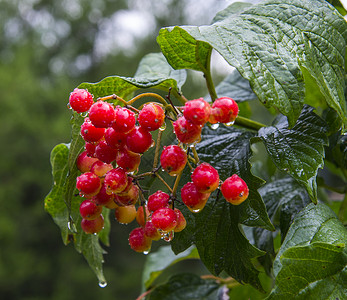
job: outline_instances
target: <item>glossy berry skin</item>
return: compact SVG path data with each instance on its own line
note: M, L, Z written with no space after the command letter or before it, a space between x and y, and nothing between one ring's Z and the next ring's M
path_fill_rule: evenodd
M86 199L81 203L79 208L80 214L81 215L83 219L92 220L93 220L99 217L102 212L102 206L96 204L95 201L94 201L90 199Z
M124 224L128 224L135 220L136 214L136 209L134 205L130 205L128 206L118 206L115 210L115 218L119 223Z
M138 121L141 127L149 131L153 131L158 129L164 124L165 118L165 114L163 109L158 105L154 103L151 103L144 105L138 116Z
M160 208L152 213L152 217L151 220L154 226L160 230L166 232L173 231L177 224L177 217L175 211L170 208Z
M95 158L95 153L96 145L93 143L86 142L84 148L87 155L87 156Z
M182 213L179 209L175 208L174 211L176 215L177 219L177 224L174 230L174 232L180 232L185 229L186 225L186 220Z
M99 193L95 195L92 199L99 205L101 205L105 206L112 200L113 202L114 196L113 194L108 194L106 190L106 186L105 183L102 183Z
M103 128L96 128L91 122L89 118L85 118L85 119L82 125L81 124L81 129L80 133L83 139L87 142L88 142L92 143L97 142L102 139L105 133L105 129Z
M195 212L200 212L205 206L208 199L210 195L210 193L202 193L198 191L196 187L192 182L188 182L182 187L181 192L181 198L183 202L188 208L190 211Z
M203 125L209 121L209 119L211 112L211 108L209 104L202 98L198 98L200 99L191 100L186 102L184 107L183 114L186 119L192 123L196 125Z
M169 206L170 196L166 193L160 190L158 190L158 191L148 197L147 208L148 206L149 211L155 211L161 208L168 208Z
M105 163L99 160L100 161L96 161L91 167L90 171L99 177L103 177L109 171L113 169L113 166L110 164Z
M76 187L80 192L80 193L86 197L91 197L95 195L100 191L101 185L100 179L98 176L91 172L86 172L77 177L76 182Z
M134 112L133 112L128 109L123 107L117 106L115 110L115 121L112 126L116 132L123 133L127 133L134 129L135 124L136 120Z
M90 107L89 114L89 118L93 125L98 128L105 128L110 127L114 123L115 117L115 111L112 105L112 104L102 101L97 101Z
M187 144L191 144L197 142L201 139L201 127L200 125L196 125L190 122L183 116L181 116L174 122L173 123L174 131L178 140L183 143Z
M118 167L118 168L113 169L106 173L105 180L104 178L104 183L106 187L106 192L109 193L119 193L123 191L127 186L128 183L127 176L126 172L122 169Z
M151 146L153 142L151 133L145 129L141 127L136 127L127 135L126 144L128 150L137 153L143 153L147 151Z
M150 250L151 246L152 240L145 235L144 230L142 227L139 227L132 230L129 236L129 244L132 249L137 252L146 252Z
M88 234L92 234L100 232L103 229L104 225L104 219L102 214L100 214L97 218L92 220L82 219L81 223L81 227L84 232Z
M76 165L79 170L83 173L91 171L90 170L92 165L97 161L100 161L96 158L90 157L88 156L86 151L84 151L77 157L76 161Z
M70 107L75 111L79 113L87 112L90 108L93 103L94 103L93 98L93 96L87 91L88 90L75 88L73 92L70 93L69 102Z
M187 155L185 151L183 149L176 145L170 145L166 147L165 146L161 154L160 158L160 162L162 167L169 175L174 176L179 174L184 168L187 162Z
M249 190L247 185L245 181L242 179L236 174L234 174L223 182L221 186L221 191L225 199L230 203L234 205L238 205L245 201L247 198L249 194Z
M112 127L110 127L106 129L104 137L107 144L109 146L116 149L120 149L123 147L124 147L126 139L126 134L119 132L118 132Z
M141 160L141 156L139 153L135 153L130 151L129 152L125 146L124 148L120 149L117 156L116 161L117 165L122 168L128 172L133 172L137 170L140 164Z
M102 161L103 162L110 164L112 162L116 159L118 153L117 149L111 147L107 144L105 140L103 140L99 142L95 148L95 157Z
M161 239L161 235L158 229L153 225L152 221L147 221L145 224L144 228L144 232L146 236L153 240L157 241Z
M231 98L227 97L222 97L215 100L212 106L212 108L209 122L213 124L216 123L230 123L234 122L238 114L239 110L237 103Z
M139 189L137 185L133 185L132 183L131 187L127 193L125 195L123 192L120 194L115 194L114 198L114 202L118 205L121 206L125 206L132 205L136 203L139 197Z
M198 165L191 175L192 181L196 187L199 192L206 193L210 193L217 189L219 185L219 176L218 171L209 164L207 163L200 163L202 164Z
M142 205L138 207L136 216L136 220L138 224L142 227L144 227L146 222L146 220L148 220L150 215L150 211L148 209L146 205L145 204L145 209L146 217L145 217L143 205Z

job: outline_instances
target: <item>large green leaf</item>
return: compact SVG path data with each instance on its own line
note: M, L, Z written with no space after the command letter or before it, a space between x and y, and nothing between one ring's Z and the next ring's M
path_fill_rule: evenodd
M288 118L290 126L294 126L296 120L299 116L305 100L305 87L303 74L301 69L305 67L316 81L329 106L335 109L345 125L347 124L345 96L344 60L347 35L347 24L341 15L331 6L323 0L286 0L282 1L268 0L247 8L235 15L235 10L229 8L219 14L214 24L207 26L185 26L161 29L159 34L158 41L163 53L174 68L189 68L202 71L206 70L210 55L210 47L218 51L230 65L236 67L243 77L250 81L252 88L262 103L268 107L275 107Z
M318 168L322 168L324 164L324 146L327 145L326 124L321 118L314 113L312 107L305 106L296 124L292 129L288 129L288 124L284 118L281 118L278 123L274 126L259 129L259 135L263 141L270 156L278 168L287 172L306 188L312 200L317 203L317 190L316 179Z
M160 53L152 53L145 56L141 61L134 77L111 76L104 79L97 83L83 83L79 85L79 88L84 88L94 95L95 98L101 97L114 94L124 98L131 94L138 89L149 88L156 88L168 92L170 87L174 93L178 94L182 85L184 84L186 77L186 72L183 70L174 70L167 62L164 56Z
M198 276L193 274L179 274L171 277L169 281L165 284L157 287L148 295L146 299L151 300L178 300L182 299L189 300L213 300L217 299L217 293L220 286L217 282L210 280L206 280L202 279Z
M248 184L250 190L249 199L239 206L234 206L225 201L219 192L214 193L210 198L205 207L201 212L193 214L182 208L187 219L187 226L185 230L175 235L172 245L173 249L176 253L185 249L194 241L201 259L211 273L218 275L224 270L238 281L251 284L261 290L261 286L258 279L258 272L253 265L252 259L265 254L249 243L240 228L240 223L250 226L259 226L271 230L275 230L269 219L263 202L257 190L264 181L252 175L249 160L251 156L250 139L255 135L253 133L223 126L216 131L205 129L201 142L196 146L200 159L211 164L218 170L221 180L225 179L235 173L239 174Z
M342 299L346 296L347 286L346 282L347 274L347 230L329 207L321 203L315 205L311 203L296 216L278 253L274 262L274 273L276 277L276 285L268 299L283 299L283 297L290 299Z

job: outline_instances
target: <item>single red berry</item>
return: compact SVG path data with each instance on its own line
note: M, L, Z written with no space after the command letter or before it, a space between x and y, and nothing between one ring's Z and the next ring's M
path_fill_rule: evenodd
M169 208L160 208L152 213L152 215L151 219L154 226L160 230L166 232L173 231L177 224L177 218L176 214L173 209Z
M112 104L102 101L97 101L90 107L89 114L89 118L93 125L98 128L105 128L110 127L114 123L115 117L115 111L112 105Z
M106 173L112 169L113 169L113 166L110 164L105 163L101 161L96 161L91 167L90 171L92 172L96 175L100 177L106 176L105 175Z
M217 189L219 185L219 175L217 170L209 164L207 163L201 163L200 165L196 167L191 176L192 180L198 191L202 192L203 193L210 193Z
M157 241L161 239L161 235L158 229L153 225L152 220L151 222L150 220L145 223L144 230L145 235L151 239Z
M133 172L137 170L140 164L141 160L141 156L139 153L135 153L130 151L125 147L121 149L120 149L117 156L116 161L117 165L122 168L128 172Z
M217 99L216 99L212 105L212 108L210 117L209 122L213 124L218 122L221 123L226 123L226 124L234 122L238 114L239 110L237 103L231 98L227 97L222 97Z
M113 127L109 127L106 131L104 136L105 138L105 140L108 145L109 146L116 149L120 149L123 147L124 147L126 139L126 134L119 132L116 131Z
M93 98L93 96L87 91L88 90L75 88L73 92L70 93L69 102L70 107L78 113L80 113L87 112L90 108L93 103L94 103Z
M158 129L164 124L165 118L165 114L163 109L158 104L152 103L148 103L142 108L138 116L138 121L141 127L144 128L149 131L153 131Z
M93 220L99 217L102 212L102 206L96 204L95 201L94 201L90 199L86 199L81 203L79 208L80 214L81 215L83 219L92 220Z
M187 223L185 218L181 211L179 209L175 208L174 211L176 215L177 219L177 224L174 230L174 232L179 232L185 229Z
M187 162L187 155L185 151L183 149L176 145L170 145L166 147L165 146L160 157L160 162L163 169L170 175L174 176L180 173L184 168Z
M95 162L99 160L96 158L90 157L88 156L86 151L84 151L77 157L76 161L76 165L77 167L82 173L89 172L92 165Z
M94 234L99 232L103 229L104 225L104 219L102 214L100 214L97 218L92 220L82 219L81 223L81 227L84 232L88 234Z
M91 172L87 172L82 174L76 178L76 187L84 197L91 197L95 195L100 191L101 185L100 179L98 176Z
M238 205L245 201L248 197L249 193L249 190L247 185L245 181L236 174L234 174L223 182L221 186L221 191L225 199L229 202L234 205Z
M135 220L136 214L136 209L134 205L129 205L127 206L118 206L115 210L115 218L119 223L124 224L128 224Z
M109 193L117 193L121 192L127 187L128 181L126 172L121 168L118 167L107 172L104 181L105 186L106 184L106 191Z
M117 106L115 110L115 121L112 126L115 130L116 132L123 133L127 133L134 129L135 124L136 120L134 112L133 112L128 109L123 107Z
M104 162L109 164L115 160L117 156L118 152L117 149L111 147L107 144L105 140L101 140L97 145L95 149L95 157Z
M81 135L86 142L92 142L90 143L97 142L101 139L102 139L105 133L105 128L96 128L91 122L89 118L85 118L85 119L82 125L81 126L81 132L80 130Z
M139 189L137 185L133 185L132 183L131 187L127 193L115 194L114 198L114 202L118 205L121 206L125 206L132 205L136 203L139 197Z
M175 122L173 122L174 131L178 140L183 143L190 144L196 142L198 142L201 138L201 129L202 129L200 125L196 125L187 120L184 116L180 116Z
M170 196L166 193L160 190L149 196L147 204L148 209L153 212L161 208L168 208L169 206Z
M136 216L136 220L138 224L142 227L144 227L147 220L148 221L150 218L150 212L147 207L147 205L145 205L145 211L142 204L141 206L138 207Z
M183 202L188 208L190 211L195 212L200 212L205 206L208 199L210 195L210 193L202 193L197 190L196 186L192 182L188 182L182 187L181 192L181 198Z
M203 125L209 121L211 110L210 104L206 102L203 98L198 98L200 99L191 100L186 102L184 107L183 114L186 119L192 123L196 125Z
M102 183L101 188L98 194L96 194L93 198L94 201L99 205L107 206L106 205L112 200L113 202L114 196L113 194L108 194L106 190L106 186L105 183Z
M95 154L96 144L92 143L86 142L84 148L87 155L88 156L94 158L95 158Z
M128 150L137 153L143 153L145 152L152 146L153 142L151 133L140 126L141 127L136 127L127 135L126 144Z
M129 236L129 244L132 249L137 252L147 252L150 250L151 246L152 240L145 235L144 230L142 227L140 227L132 230Z

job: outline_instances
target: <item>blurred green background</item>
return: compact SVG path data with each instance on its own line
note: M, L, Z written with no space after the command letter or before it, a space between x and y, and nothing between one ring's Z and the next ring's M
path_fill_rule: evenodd
M95 276L82 256L75 251L72 245L64 246L58 228L44 210L43 201L51 186L52 181L49 160L50 151L56 144L70 142L70 112L67 108L69 93L82 82L96 82L109 75L133 76L142 55L152 52L158 52L159 48L155 39L161 27L179 24L208 24L217 11L227 6L232 1L203 0L198 6L196 1L188 0L181 1L167 0L158 1L86 0L0 0L0 139L0 299L103 299L135 299L140 294L141 274L145 256L132 252L126 241L131 229L117 224L112 219L111 247L106 250L104 267L109 286L103 289L99 287ZM201 74L191 72L195 89L184 89L187 98L206 95ZM227 69L216 56L215 78L221 78Z

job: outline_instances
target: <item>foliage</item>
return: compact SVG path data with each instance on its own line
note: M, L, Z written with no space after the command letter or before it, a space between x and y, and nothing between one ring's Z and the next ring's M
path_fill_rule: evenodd
M113 104L119 104L133 97L139 89L158 89L184 103L185 68L203 73L212 103L218 96L242 93L242 97L234 98L239 102L248 102L251 108L256 98L275 114L273 122L268 121L264 124L239 116L232 127L222 125L204 129L201 141L195 148L201 161L208 162L217 169L222 181L236 172L246 181L250 190L248 199L239 206L234 206L224 200L219 190L214 192L201 212L192 214L179 200L175 205L183 211L188 226L171 241L172 254L167 247L149 255L144 274L145 295L150 299L215 299L232 292L239 283L248 284L268 294L268 299L322 297L343 298L346 288L346 252L347 232L345 227L347 206L346 185L347 181L345 135L347 122L345 91L346 87L345 62L347 34L347 23L335 8L323 0L308 1L268 0L255 5L233 4L218 14L210 26L179 26L161 29L157 40L162 52L150 54L143 58L134 77L110 76L97 83L82 83L78 88L87 88L96 98L117 94ZM83 118L74 112L71 122L72 137L70 145L60 144L54 148L51 155L54 183L51 191L45 199L45 207L61 230L64 244L73 241L77 251L84 255L103 286L105 280L102 272L103 254L99 239L107 246L110 224L97 236L83 234L79 225L78 205L81 200L74 186L78 172L74 161L83 148L83 141L78 132ZM163 269L185 259L197 258L197 252L201 261L212 275L206 277L193 274L174 275L165 283L158 282ZM236 68L239 74L229 76L215 89L210 70L212 49L219 52L228 63ZM330 160L335 167L330 169L344 184L342 188L330 186L320 178L320 170ZM258 159L276 167L264 168L257 177L250 161L257 159L256 150L259 145L266 146L266 159ZM324 195L324 188L346 195L339 202L339 220L329 207L331 203ZM265 272L275 281L271 292L261 281L259 275ZM179 188L189 179L189 171L187 167L182 175ZM319 93L315 95L310 89L319 87ZM263 173L268 182L260 178Z

